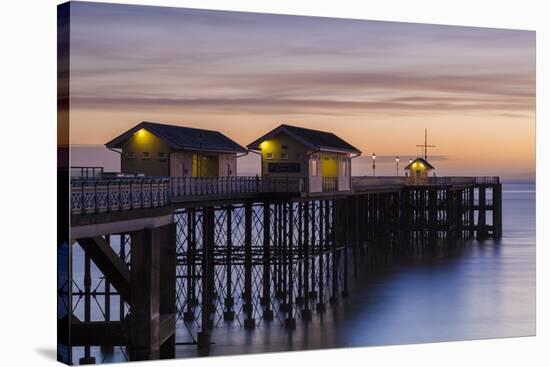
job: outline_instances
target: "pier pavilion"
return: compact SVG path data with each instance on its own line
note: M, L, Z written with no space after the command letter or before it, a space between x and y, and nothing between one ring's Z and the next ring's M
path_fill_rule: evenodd
M283 124L259 138L247 146L251 150L259 151L262 158L261 172L263 177L305 177L305 185L309 192L351 191L351 159L362 154L359 150L333 133L299 127Z
M430 164L426 159L420 158L416 158L403 169L409 172L408 178L408 182L413 185L427 185L429 172L433 171L436 168Z
M217 177L236 177L236 162L238 154L246 153L247 150L220 132L179 126L147 122L142 122L106 144L107 148L115 150L121 154L121 173L128 173L141 174L148 176L180 177L184 178Z

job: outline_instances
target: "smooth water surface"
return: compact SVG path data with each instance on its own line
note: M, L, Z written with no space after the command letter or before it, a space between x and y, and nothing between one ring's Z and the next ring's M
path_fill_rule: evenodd
M364 274L355 282L350 296L336 307L329 307L324 317L316 316L311 324L305 326L298 320L298 328L290 334L278 323L262 326L249 333L237 325L216 328L213 332L211 355L271 352L289 350L402 344L464 340L535 335L535 185L518 184L503 186L503 238L499 241L474 241L463 248L460 253L434 259L426 259L388 267L373 274ZM196 346L177 346L177 357L197 356ZM179 329L179 333L185 334L185 330Z

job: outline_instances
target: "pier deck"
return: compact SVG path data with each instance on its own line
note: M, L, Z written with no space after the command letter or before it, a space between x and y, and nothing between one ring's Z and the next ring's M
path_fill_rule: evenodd
M253 329L267 323L279 323L291 332L298 324L310 322L314 312L322 312L350 294L349 281L359 266L459 245L472 238L499 238L502 233L502 208L501 185L497 177L433 177L423 186L409 185L405 177L354 177L351 191L305 192L302 179L270 180L251 177L228 180L172 180L165 178L72 180L71 238L60 261L72 267L74 260L71 255L73 246L80 246L85 253L83 279L66 279L58 293L73 321L60 316L60 323L75 330L73 340L65 339L66 345L123 345L130 360L165 358L174 356L176 323L185 325L186 334L177 338L208 352L216 338L216 326L233 321L245 329ZM102 291L90 289L92 262L103 275ZM91 320L90 309L93 301L100 302L105 316L103 321ZM111 319L112 302L119 302L120 316L115 320Z

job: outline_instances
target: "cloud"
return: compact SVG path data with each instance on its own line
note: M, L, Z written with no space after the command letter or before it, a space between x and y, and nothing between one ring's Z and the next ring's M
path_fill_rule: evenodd
M413 102L402 102L391 99L381 99L374 101L337 100L333 99L297 99L275 98L153 98L136 96L132 97L113 97L73 96L71 100L73 108L88 109L114 109L125 110L139 108L164 108L169 107L200 112L211 113L215 111L227 113L246 113L279 114L295 113L306 114L321 114L329 112L342 115L373 111L385 111L389 112L404 111L436 112L457 111L516 111L520 110L529 111L534 111L534 101L520 99L516 101L507 100L481 101L463 99L443 102L436 99L423 99L421 103Z

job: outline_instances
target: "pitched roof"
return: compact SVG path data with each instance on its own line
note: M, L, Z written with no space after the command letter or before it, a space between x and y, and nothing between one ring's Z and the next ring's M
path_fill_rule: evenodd
M170 146L173 150L194 150L236 153L246 152L247 150L243 147L221 133L222 132L187 127L148 122L142 122L114 139L105 144L110 148L121 148L122 144L136 132L141 129L145 129L156 136Z
M436 168L434 167L424 159L419 157L415 159L404 168L406 170L411 170L411 166L415 163L418 162L424 164L429 170L434 169Z
M361 153L358 149L332 133L328 132L304 128L283 124L246 146L250 149L259 150L259 146L262 142L271 138L280 133L284 133L311 149L318 150L332 151L350 153Z

